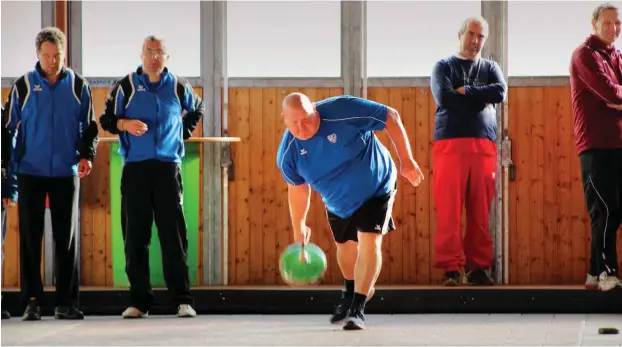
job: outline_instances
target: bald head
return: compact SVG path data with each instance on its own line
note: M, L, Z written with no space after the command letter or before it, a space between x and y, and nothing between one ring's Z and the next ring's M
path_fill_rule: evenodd
M283 111L287 110L288 108L292 108L296 110L303 110L309 113L313 113L313 105L309 98L305 94L301 93L290 93L283 99L282 106Z
M285 125L296 138L304 140L311 138L316 133L319 128L320 120L316 112L314 105L309 98L309 97L301 93L291 93L284 98L282 102L282 117L283 115Z

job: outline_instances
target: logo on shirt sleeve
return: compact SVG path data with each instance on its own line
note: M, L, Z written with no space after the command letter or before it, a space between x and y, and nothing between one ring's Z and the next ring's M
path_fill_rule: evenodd
M328 140L332 143L336 143L337 139L337 135L334 133L328 136L327 137Z

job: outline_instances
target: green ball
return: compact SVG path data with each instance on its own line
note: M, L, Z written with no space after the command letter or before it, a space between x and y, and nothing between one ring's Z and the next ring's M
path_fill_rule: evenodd
M301 262L301 244L297 243L288 246L283 252L280 258L280 272L283 279L288 285L304 285L316 283L322 278L327 268L327 261L325 253L316 244L308 243L305 247L305 252L306 262Z

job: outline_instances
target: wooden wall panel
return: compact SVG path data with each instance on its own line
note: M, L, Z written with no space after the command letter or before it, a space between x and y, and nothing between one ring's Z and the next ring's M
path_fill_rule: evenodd
M433 97L428 88L370 88L368 91L369 99L391 106L399 112L408 135L415 159L422 169L425 179L423 184L415 188L399 174L398 191L394 205L393 216L397 229L383 240L383 268L378 280L378 284L423 284L438 283L442 277L442 272L434 267L434 237L436 229L435 212L432 193L432 145L434 129L434 118L435 106ZM382 131L376 133L381 142L389 149L398 169L400 165L396 150L386 132Z
M333 88L304 88L300 89L286 88L231 88L229 95L229 135L240 137L243 142L231 145L235 176L233 181L229 182L229 241L228 278L229 284L282 284L278 268L278 263L281 252L292 242L292 233L287 198L287 187L280 174L276 165L276 153L284 128L280 114L280 104L283 97L291 92L300 91L309 95L314 101L343 93L341 89ZM308 224L312 230L312 240L325 250L328 258L329 269L325 282L330 283L341 280L338 270L331 236L324 212L324 206L318 193L313 192L312 203L308 216Z
M230 204L229 209L229 284L282 284L278 270L278 262L281 252L293 241L287 199L287 188L276 166L276 151L284 130L280 114L280 102L285 95L294 91L300 91L308 95L314 101L341 94L341 89L317 88L287 89L276 88L231 88L230 95L229 129L231 136L240 136L243 142L232 146L232 159L234 163L235 179L229 183ZM442 273L432 267L432 250L435 225L431 191L431 145L433 130L434 100L426 88L396 88L392 89L372 88L369 92L370 99L389 104L396 108L403 116L415 155L425 174L427 183L416 189L400 177L399 192L395 203L394 216L398 229L385 239L383 246L384 262L379 284L398 284L407 283L426 284L440 280ZM343 280L336 261L335 248L325 215L324 205L319 194L313 192L311 205L307 220L312 232L312 241L320 246L326 252L329 268L322 284L340 284ZM399 165L394 148L385 132L378 132L378 137L391 152Z
M513 159L516 166L515 179L509 186L510 264L510 280L512 284L581 284L584 280L589 258L590 226L582 191L580 171L574 143L569 87L539 87L535 88L511 88L509 96L509 135L513 142ZM278 258L283 249L292 242L286 187L276 167L275 152L284 130L280 116L279 103L286 94L295 90L307 93L314 101L338 94L339 90L316 88L291 89L269 88L260 90L253 88L233 88L230 92L230 134L242 137L242 143L233 146L232 157L235 167L235 180L229 183L230 203L229 208L229 280L231 284L282 284L278 271ZM383 246L384 261L378 284L436 284L442 279L442 272L434 267L434 238L436 230L432 177L433 138L435 103L428 88L369 88L369 98L393 106L402 116L416 160L421 166L427 180L415 190L401 176L393 214L398 230L385 239ZM335 251L320 197L314 191L308 221L313 231L312 240L326 251L329 264L327 275L322 283L339 284L343 281L334 257ZM396 159L394 148L384 131L376 134ZM617 241L622 250L622 238Z
M510 265L510 280L512 284L582 284L589 260L590 225L584 202L578 158L575 151L569 87L525 87L509 89L509 135L512 140L515 178L509 185ZM278 259L284 248L292 242L291 226L287 202L287 189L276 166L276 151L284 129L280 116L280 102L287 93L300 90L317 100L342 93L339 88L231 88L230 93L230 135L242 137L243 143L232 144L232 157L235 167L235 179L229 183L229 265L229 284L282 284L278 270ZM432 188L432 144L435 104L428 88L370 88L369 99L389 104L400 111L409 136L414 154L426 177L425 183L415 189L400 177L399 185L400 191L395 203L394 216L398 229L387 238L383 246L384 262L379 284L422 284L439 283L442 273L433 267L434 257L433 245L436 226ZM82 216L81 274L83 285L112 286L112 268L109 195L109 145L101 143L92 174L82 182ZM329 269L323 283L342 284L342 278L336 263L334 247L319 195L314 192L308 221L313 233L313 241L325 250L328 257ZM17 208L9 212L7 236L5 241L2 280L2 287L19 286L19 256ZM108 88L94 88L93 93L97 118L102 112ZM384 132L378 132L379 139L395 155L395 150ZM6 100L8 89L2 88L2 101ZM618 249L622 249L622 238L618 238ZM102 131L100 137L112 136ZM194 135L200 135L200 125Z
M515 178L509 185L510 263L510 283L515 284L583 284L589 265L591 234L589 218L584 201L581 173L573 132L573 121L569 87L523 87L509 89L509 135L512 141L513 159L515 166ZM618 255L622 249L622 237L617 237Z

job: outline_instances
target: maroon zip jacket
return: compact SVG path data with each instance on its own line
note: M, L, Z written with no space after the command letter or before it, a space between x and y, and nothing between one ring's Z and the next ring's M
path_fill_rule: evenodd
M570 81L573 113L574 117L574 131L577 150L579 154L588 149L607 149L622 148L622 111L607 107L608 103L622 105L622 61L620 52L614 47L607 48L603 42L593 34L573 52L570 67Z

